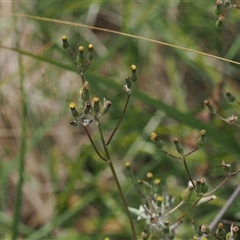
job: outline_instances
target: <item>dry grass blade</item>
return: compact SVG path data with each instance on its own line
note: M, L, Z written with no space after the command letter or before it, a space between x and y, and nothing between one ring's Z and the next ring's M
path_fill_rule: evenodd
M168 43L161 41L156 40L143 37L118 31L111 30L103 28L88 25L84 24L71 22L57 19L46 18L44 17L35 16L24 14L6 13L0 12L0 16L11 17L26 18L40 21L44 21L68 25L96 30L124 36L126 37L138 39L158 44L181 50L190 52L204 56L220 60L226 62L238 65L240 65L240 62L235 61L217 56L200 51L196 51L196 50Z

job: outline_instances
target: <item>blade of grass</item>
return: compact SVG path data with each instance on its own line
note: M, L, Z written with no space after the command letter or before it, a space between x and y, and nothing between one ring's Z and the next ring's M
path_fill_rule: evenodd
M2 212L0 212L0 225L5 226L7 226L9 229L12 225L12 219L4 213ZM19 223L19 225L18 229L20 233L27 235L32 234L34 230L31 228L21 223Z
M0 12L0 15L6 17L13 17L26 18L41 21L51 22L56 23L68 25L85 28L101 31L124 36L128 37L142 40L155 43L173 48L174 48L194 53L208 57L217 59L222 61L240 65L240 62L238 62L228 59L217 56L203 52L194 50L186 47L183 47L176 45L160 41L139 36L131 34L121 32L97 27L79 23L71 22L55 19L48 18L24 14L6 13Z
M26 97L24 87L24 74L22 71L20 75L19 73L20 90L21 96L21 126L22 132L21 130L20 145L20 150L18 166L18 180L16 192L15 206L14 213L12 231L12 239L14 240L17 238L19 221L21 213L22 205L22 199L23 191L22 189L24 184L25 166L25 158L27 150L26 143L27 145L27 108ZM22 55L18 53L18 68L21 69L23 68ZM19 36L20 34L17 30L16 45L18 49L19 47ZM15 26L17 29L17 22Z

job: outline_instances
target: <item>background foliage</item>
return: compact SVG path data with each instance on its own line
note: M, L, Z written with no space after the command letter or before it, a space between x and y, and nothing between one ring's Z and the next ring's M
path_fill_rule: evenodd
M194 179L205 175L212 189L225 177L220 165L222 160L230 162L239 170L239 130L217 119L211 119L203 103L204 99L209 98L218 106L220 114L226 117L239 112L237 106L228 104L223 93L226 88L235 94L239 95L239 66L189 52L134 38L74 26L74 23L82 23L166 42L234 60L240 62L239 46L240 42L239 12L235 10L230 11L227 17L225 29L219 30L215 29L214 1L52 1L10 2L2 1L1 6L1 30L0 115L0 142L1 146L0 179L0 239L9 239L12 231L12 222L16 193L19 155L21 154L21 97L24 92L27 105L26 125L27 123L25 181L23 192L23 204L19 229L19 237L26 239L102 239L108 235L112 239L130 239L131 233L117 190L108 167L98 159L83 130L69 125L70 113L68 105L71 101L77 102L81 81L77 70L66 52L62 48L61 35L67 35L73 51L77 52L78 46L93 43L95 51L95 59L86 73L86 77L90 84L92 96L105 97L113 102L108 115L102 119L107 137L121 115L126 95L122 90L125 76L129 74L131 63L138 67L139 80L136 85L126 116L110 147L110 151L129 206L138 208L142 201L134 187L124 176L124 162L131 161L137 179L144 179L147 172L152 171L155 177L161 179L161 183L179 202L181 190L186 187L188 179L182 164L162 154L150 143L149 136L152 131L159 133L164 140L168 151L175 153L172 138L177 136L186 149L190 150L195 146L199 130L205 128L208 133L208 146L187 159ZM209 224L239 183L239 177L234 177L217 193L218 199L210 204L194 210L178 230L178 235L185 239L190 238L193 234L189 224L193 218L199 224ZM239 224L240 212L240 201L235 201L224 217L224 221L228 224L234 221ZM13 16L11 12L67 21L73 23L69 25L60 23ZM100 143L96 127L92 124L89 129L96 142ZM135 220L139 234L143 229L143 225ZM21 89L21 77L24 81L22 93Z

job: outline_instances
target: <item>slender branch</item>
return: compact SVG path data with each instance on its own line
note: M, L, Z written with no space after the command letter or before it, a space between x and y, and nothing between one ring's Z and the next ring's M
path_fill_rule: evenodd
M175 159L176 159L180 160L181 158L181 157L173 155L170 153L162 149L161 150L162 152L171 157Z
M106 144L106 146L108 146L116 132L125 114L130 98L131 95L129 93L125 104L125 105L124 109L120 118L115 128L111 134L109 139Z
M133 222L131 217L130 214L127 203L123 194L123 192L117 177L117 175L115 171L114 167L112 163L112 161L111 161L108 163L109 165L114 178L116 184L118 189L118 191L122 200L126 212L130 223L133 236L133 239L136 240L137 240L137 236Z
M195 187L195 185L190 174L187 164L185 156L183 154L183 158L184 166L186 171L190 181L191 181L193 187Z
M239 173L240 173L240 170L238 170L236 171L228 174L231 176L235 175Z
M189 179L191 182L194 188L195 186L195 185L190 174L186 161L186 158L184 157L188 156L193 153L199 149L199 147L197 147L197 148L189 152L188 154L180 156L180 157L175 156L166 151L162 149L161 150L162 152L175 159L180 159L178 160L182 159L184 163L185 168L188 175Z
M78 69L79 67L79 66L70 48L68 48L67 51L69 55L77 67Z
M88 127L83 126L85 131L86 132L91 143L95 151L101 160L106 163L110 163L108 162L111 161L103 157L99 151L98 150L89 132L87 128Z
M112 30L88 25L75 22L71 22L57 19L47 18L38 16L23 14L19 14L11 13L7 12L7 13L0 12L1 15L6 17L13 16L20 18L25 18L37 20L41 21L58 23L72 26L85 28L106 32L123 36L131 38L139 39L141 40L150 42L166 46L173 48L179 49L184 51L191 52L204 56L217 59L223 61L231 63L238 65L240 65L240 62L235 61L221 57L220 57L210 54L192 49L176 45L165 42L159 41L154 39L150 39L146 37L143 37L127 33ZM0 46L5 48L7 48L4 46Z
M85 75L83 75L85 71L86 71L90 64L90 62L88 62L88 63L84 69L85 70L81 70L81 69L74 56L70 48L68 48L67 51L72 60L78 69L80 69L80 74L82 82L83 85L85 81L84 76Z
M196 147L196 148L189 152L190 153L185 154L185 157L190 155L195 152L200 148L198 147Z
M83 85L85 81L85 80L84 76L82 71L81 70L80 74L82 82Z
M118 189L118 191L120 195L122 201L130 223L131 228L134 240L137 240L137 236L133 222L131 217L130 214L127 203L124 196L121 186L118 180L117 173L116 175L115 169L112 163L109 152L103 136L102 128L101 127L100 122L97 123L101 139L103 147L104 148L107 159L109 159L109 161L108 163L112 173L114 179Z
M227 175L227 177L214 189L205 195L204 196L204 197L207 196L211 195L213 193L221 187L228 179L230 175Z
M203 197L198 197L194 202L190 208L182 215L176 220L174 222L170 223L170 226L174 225L176 223L184 218L197 204L201 199Z
M167 155L175 159L181 160L182 158L182 156L176 156L162 149L161 150L162 152ZM196 148L190 151L189 153L185 154L185 157L190 155L197 151L199 148L200 147L196 147Z
M179 204L169 211L169 212L162 216L160 217L162 218L166 217L173 212L183 205L185 202L182 200Z
M228 180L230 176L233 176L239 173L240 173L240 170L237 170L237 171L229 173L228 174L226 178L214 189L210 192L205 195L204 196L204 197L207 196L211 195L213 193L217 190Z
M91 62L88 62L84 69L83 69L81 73L83 74L88 68Z
M80 69L80 73L82 81L83 84L85 81L83 74L84 74L84 73L88 68L91 62L88 62L84 69L82 71L73 54L73 53L69 47L67 50L67 51L69 55L73 61L76 66L76 67Z

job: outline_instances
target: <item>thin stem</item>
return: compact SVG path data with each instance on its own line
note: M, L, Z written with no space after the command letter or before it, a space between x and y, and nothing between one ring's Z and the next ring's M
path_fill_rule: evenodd
M176 220L174 222L170 223L170 226L174 225L176 223L184 218L197 204L201 199L203 197L198 197L200 198L197 198L189 209L182 215Z
M133 239L136 240L137 240L137 236L133 222L129 212L127 203L123 194L123 192L120 184L118 180L117 175L115 171L114 167L112 163L112 161L111 161L108 163L109 165L114 178L116 184L118 189L118 191L122 200L126 212L130 223L133 236Z
M235 175L239 173L240 173L240 170L238 170L236 171L228 174L231 176Z
M82 71L82 74L87 70L91 62L88 62L86 66Z
M198 147L196 147L196 148L189 152L190 153L185 154L185 157L190 155L195 152L200 148Z
M131 95L129 93L125 104L125 105L124 109L120 118L115 128L111 134L109 139L106 144L106 146L108 146L116 132L125 114L130 98Z
M148 38L126 33L108 29L104 28L97 27L79 23L66 21L62 20L37 16L32 15L22 14L8 13L10 12L5 13L1 12L0 14L3 16L14 16L20 18L25 18L37 20L42 21L58 23L72 26L86 28L104 32L106 32L119 35L137 39L154 43L166 46L173 48L179 49L184 51L191 52L204 56L217 59L223 61L231 63L238 65L240 65L240 62L235 61L228 59L220 57L214 55L188 48L160 41L153 39Z
M213 193L221 187L228 179L230 175L228 175L217 187L205 195L204 196L204 197L207 196L211 195Z
M211 195L213 193L217 190L227 181L230 176L233 176L239 173L240 173L240 170L237 170L237 171L229 173L228 174L226 178L214 189L210 192L204 195L204 197L207 196Z
M82 80L82 84L84 84L85 81L84 77L83 72L80 72L81 80Z
M181 160L182 158L182 156L177 156L173 155L170 153L162 149L161 150L162 152L167 155L175 159ZM189 153L185 154L185 157L190 155L195 152L200 148L198 147L196 147L196 148L190 151Z
M67 51L73 61L77 67L78 69L79 67L79 66L70 48L68 48Z
M185 169L191 182L193 187L195 187L195 185L190 174L187 164L185 156L183 154L183 160Z
M175 156L168 152L162 149L161 150L162 152L171 157L175 159L181 160L180 159L182 158L180 157Z
M80 68L80 67L77 62L70 48L68 48L67 51L71 58L75 64L77 68ZM80 69L80 73L82 81L83 84L85 81L83 74L84 74L84 73L88 68L91 62L88 62L86 66L83 70Z
M107 164L110 160L107 159L103 157L99 151L98 150L89 132L87 128L87 127L84 126L84 129L87 134L90 141L95 151L102 161L106 162Z
M105 143L105 141L103 135L102 129L100 125L100 122L97 123L101 139L103 147L104 148L107 159L109 159L109 161L108 163L112 173L114 179L117 186L117 188L124 206L126 212L129 220L134 240L137 240L137 237L134 225L129 212L127 203L124 196L121 186L118 180L117 173L116 175L115 169L112 163L108 149Z
M21 103L21 126L22 132L21 132L20 153L19 157L18 176L18 183L16 191L16 195L15 206L13 221L12 232L12 238L13 240L17 239L18 229L19 220L21 212L22 203L23 187L24 183L25 167L26 144L27 136L27 111L26 98L24 88L24 80L23 71L20 71L20 77L19 81L20 81ZM18 56L18 64L20 69L22 69L23 68L22 63L22 58L20 54ZM19 38L18 38L16 43L17 47L18 49L19 47Z
M162 218L166 217L173 212L183 205L185 202L182 200L179 204L172 209L170 210L172 211L170 211L164 215L160 217Z

